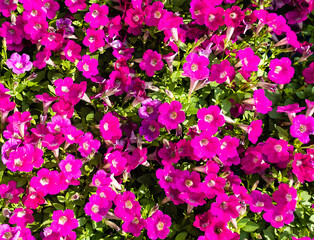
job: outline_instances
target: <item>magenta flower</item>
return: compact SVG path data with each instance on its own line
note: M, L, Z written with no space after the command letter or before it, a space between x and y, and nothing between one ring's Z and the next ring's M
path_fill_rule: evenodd
M10 203L18 203L20 200L19 195L23 193L24 191L24 189L22 188L17 188L17 183L14 181L9 181L7 185L5 184L0 185L0 194L1 198L5 198L9 200Z
M139 202L135 200L135 194L129 191L127 191L122 194L124 195L118 194L114 201L116 207L114 210L114 212L116 216L121 218L124 220L132 219L133 221L134 216L139 215L140 215L141 206L140 206Z
M269 137L263 146L264 151L262 152L268 157L268 161L272 163L284 162L285 161L289 160L290 153L288 151L288 143L284 140L281 139L277 140L273 138Z
M255 213L258 213L264 211L262 210L266 211L271 209L273 205L272 204L272 198L267 194L263 194L259 191L257 190L255 190L251 192L252 202L250 205L250 210Z
M277 206L273 206L272 209L266 211L263 215L263 217L265 221L270 223L274 228L280 228L284 226L284 224L288 224L292 222L294 219L293 211L289 209L281 209L281 208Z
M291 65L291 60L288 58L284 57L280 59L274 59L270 61L270 65L269 66L271 70L269 71L268 76L270 80L278 84L288 84L291 80L291 79L294 75L295 70L294 69Z
M281 183L278 187L278 190L275 191L272 196L275 202L277 202L277 207L285 208L294 211L296 206L298 197L297 195L297 191L295 188L291 187L290 188L288 184Z
M86 32L87 37L86 35L84 39L83 38L83 43L85 46L89 46L89 51L92 53L96 51L105 45L105 43L104 39L105 35L104 31L100 29L99 30L91 29L93 28L88 28Z
M112 181L110 177L108 175L104 170L98 170L94 176L93 175L92 182L93 186L98 187L96 188L103 187L109 186Z
M157 139L160 134L159 130L160 126L160 124L154 120L144 119L141 124L143 125L139 128L139 134L144 136L146 141L150 142L156 139Z
M184 73L182 75L189 77L191 80L192 81L202 80L208 77L209 75L209 71L208 67L209 61L205 56L199 56L199 55L195 53L191 53L186 57L186 61L188 61L183 65L183 69Z
M78 220L76 219L75 219L73 210L67 209L65 211L59 210L53 212L52 218L53 222L51 224L51 228L54 232L58 232L61 236L67 236L71 231L79 226Z
M120 128L120 123L118 118L114 116L113 115L113 114L109 112L110 113L106 113L101 121L99 126L102 137L106 140L110 140L114 142L122 137L122 132Z
M85 9L87 5L86 4L86 0L65 0L65 4L68 8L69 7L70 12L73 13L77 12L79 10L83 10Z
M239 213L237 209L240 206L239 201L236 196L230 195L232 196L228 196L227 194L219 194L216 199L216 202L212 203L211 207L211 211L214 215L218 216L222 216L223 215L230 219L231 218L237 218L239 215Z
M21 29L15 25L12 25L14 24L8 22L4 22L0 28L0 36L6 39L7 44L17 44L17 45L22 43L23 35L24 35L22 29Z
M245 15L243 11L241 11L241 8L237 6L232 6L232 8L230 8L226 9L224 13L225 19L225 24L228 26L234 27L234 28L240 25L240 24L244 19Z
M44 0L43 3L43 7L44 7L43 9L46 13L47 18L49 19L53 19L56 15L56 11L58 11L60 7L59 3L53 0Z
M91 76L95 76L95 75L99 74L99 72L97 68L98 66L98 60L90 57L89 55L84 55L82 58L82 60L78 62L77 66L78 70L83 72L83 76L87 78L91 78Z
M128 219L123 223L122 228L123 231L126 232L130 233L136 237L139 237L141 233L141 231L146 225L146 221L140 216L142 215L137 215L132 219Z
M256 111L263 114L266 114L272 110L272 101L271 101L265 96L265 92L264 89L257 89L259 90L255 90L253 95L255 107L256 107Z
M162 163L163 165L167 165L169 163L177 163L180 159L180 155L177 148L176 149L176 144L172 142L169 142L169 144L164 144L163 148L161 148L158 152L158 156L162 159Z
M80 169L82 165L82 161L78 159L75 159L74 155L68 154L65 159L65 160L60 161L59 166L61 170L64 174L65 176L68 180L75 179L79 178L81 176L81 172Z
M250 48L246 48L243 50L239 50L239 57L241 60L243 70L249 72L258 71L258 66L260 62L260 58L256 55L255 56L253 50L249 47Z
M47 194L41 191L36 191L35 189L31 188L29 188L27 196L24 196L22 201L25 206L29 208L35 209L40 205L45 204L46 202L44 198L46 195Z
M157 27L160 20L164 12L164 5L162 2L158 1L157 2L153 2L153 4L151 5L146 6L145 11L145 24L148 26L153 26Z
M305 83L309 84L313 84L314 82L314 62L312 62L309 66L308 68L304 69L302 73L304 77Z
M8 68L12 69L13 73L17 74L21 74L31 70L33 66L32 62L30 62L30 58L29 55L25 54L22 54L22 56L15 52L11 55L10 59L8 59L6 63L8 67Z
M205 24L208 28L209 30L216 31L219 27L224 25L225 22L223 17L224 13L224 9L220 7L216 7L210 6L206 13L204 17L205 19Z
M111 173L112 173L116 176L121 175L126 168L127 160L125 157L123 157L120 151L114 151L111 153L109 153L105 155L105 161L107 161L110 165L110 169Z
M10 152L9 157L7 162L5 162L5 163L8 168L9 169L14 172L19 171L26 172L30 172L32 171L34 167L39 168L40 168L44 161L42 157L43 156L43 152L40 148L36 148L31 144L26 144L26 145L18 147L17 149Z
M218 217L214 217L211 221L211 224L207 227L204 240L211 240L232 239L239 239L239 237L240 237L238 233L234 233L228 228L228 224L229 218L224 215Z
M144 12L139 8L129 8L126 12L125 23L130 24L128 25L132 28L135 28L139 26L143 23L144 19Z
M297 176L298 180L302 183L304 183L304 181L312 182L314 181L314 177L313 158L308 155L304 155L300 153L296 153L294 156L294 160L292 164L292 172Z
M151 51L153 50L150 49L146 50L143 56L143 60L141 61L139 65L141 69L146 71L146 74L150 77L154 76L155 72L162 69L164 64L161 59L162 59L161 55L156 51Z
M223 60L220 64L213 64L211 67L210 71L211 73L208 80L211 81L216 81L217 83L221 83L225 82L230 83L233 79L235 75L235 71L233 66L230 66L230 62L226 59L227 60Z
M155 240L159 238L161 239L165 239L169 233L169 228L171 225L171 219L170 217L159 210L155 211L152 216L146 219L146 226L148 237L153 240Z
M298 115L293 119L293 123L290 128L290 132L293 137L298 138L301 142L305 144L309 142L310 140L309 135L314 134L314 118L310 116L306 117L305 115L301 114L299 115Z
M41 39L41 44L45 46L48 50L55 51L59 51L62 47L63 40L64 40L62 35L58 33L51 32L47 32Z
M78 140L84 133L83 131L79 130L75 127L71 125L62 129L62 133L64 136L67 143L70 144L78 143L79 142Z
M257 141L259 136L261 135L262 131L262 120L256 120L252 121L248 128L247 132L248 134L248 138L254 145Z
M170 103L164 103L159 106L159 110L160 114L158 118L158 122L166 126L166 128L171 129L176 129L180 123L184 122L185 119L185 115L184 111L181 111L182 107L181 103L177 101L173 101L169 104Z
M197 114L198 120L199 118L198 125L199 129L203 131L205 131L205 130L212 134L214 134L218 131L218 127L220 127L224 125L225 121L224 117L221 113L221 109L217 106L216 105L212 105L207 108L203 108L198 110Z
M246 152L244 157L241 160L241 165L242 165L241 169L243 169L247 175L248 174L258 173L268 168L269 168L269 164L264 161L264 157L259 146L258 146L254 148L253 147L249 147Z
M153 100L149 98L141 102L142 106L142 107L139 108L138 113L141 118L144 119L156 120L159 114L159 111L158 111L160 104L161 106L161 101L156 99L154 100Z
M295 119L296 113L298 113L305 109L305 107L300 107L298 103L293 103L295 104L290 104L286 106L278 106L277 108L277 112L279 113L283 112L287 114L290 121L292 124L294 117Z
M286 23L286 19L282 16L278 16L275 14L274 13L272 17L271 15L271 19L269 19L268 24L274 32L275 34L280 35L283 33L281 32L286 32L290 30L290 28Z
M81 154L83 157L87 157L92 156L96 153L100 146L100 141L99 141L96 139L94 139L92 134L90 133L86 133L78 139L78 142L79 146L78 150Z
M37 67L38 69L42 69L46 67L47 63L49 60L51 56L51 51L46 48L41 52L38 52L36 55L36 59L33 63L34 67Z
M112 202L107 200L106 198L103 198L96 194L90 195L89 202L85 205L84 210L86 214L87 215L91 216L91 219L96 222L102 221L102 220L108 212L108 211L112 206Z
M37 173L37 177L33 177L30 181L30 186L35 189L52 195L58 194L60 192L59 183L59 173L56 171L51 171L45 168L41 168Z
M24 228L26 227L28 223L32 223L34 222L33 211L29 209L17 208L15 208L12 216L9 221L10 224L18 224L16 225L22 228Z
M225 136L224 138L220 140L220 152L218 153L219 155L220 160L225 161L229 158L233 158L238 156L237 148L239 145L239 139L229 136Z
M3 15L5 17L10 17L11 13L11 11L15 11L17 8L17 2L14 0L10 0L6 1L2 0L1 2L0 0L0 11Z
M105 26L107 25L109 21L107 16L109 12L109 8L105 5L99 6L101 5L97 4L94 3L90 6L88 14L87 12L84 19L84 21L90 23L90 26L95 29L99 27L100 26Z
M25 33L29 34L32 40L36 42L37 41L45 34L49 26L47 22L44 18L30 18L26 23L26 24L24 27L24 29Z
M65 56L67 60L72 61L70 62L75 62L75 60L81 60L81 56L80 54L81 50L81 46L80 45L75 43L73 40L69 40L67 43L67 44L63 50Z
M191 146L192 146L194 150L194 154L198 157L201 158L205 157L206 158L211 158L215 156L219 151L220 150L220 146L219 139L215 137L212 137L212 133L208 131L205 131L198 136L191 140Z

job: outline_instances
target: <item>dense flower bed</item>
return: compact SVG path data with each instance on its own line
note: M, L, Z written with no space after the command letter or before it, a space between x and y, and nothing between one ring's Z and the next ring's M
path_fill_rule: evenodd
M314 139L310 136L314 135L314 64L311 49L314 38L313 0L261 0L257 1L213 0L64 0L0 0L2 47L0 69L0 111L1 115L0 136L1 155L0 168L0 239L23 240L42 239L46 240L63 239L173 239L177 240L296 239L308 240L314 238Z

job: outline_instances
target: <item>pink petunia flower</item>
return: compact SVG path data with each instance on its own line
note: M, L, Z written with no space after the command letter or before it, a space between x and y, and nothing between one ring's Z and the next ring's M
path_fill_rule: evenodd
M229 196L226 194L221 194L217 196L216 201L217 202L212 203L211 207L211 211L214 215L218 216L222 216L223 215L230 219L233 218L237 218L239 215L239 213L237 209L240 206L239 201L234 195Z
M140 206L139 202L135 200L135 194L129 191L125 191L121 196L121 194L116 197L114 201L116 207L114 210L114 212L116 216L121 218L124 220L133 219L135 215L140 215L141 206Z
M159 110L160 114L158 118L158 122L166 126L166 128L171 129L176 129L180 123L184 122L185 118L185 114L184 111L180 110L182 109L182 106L180 102L176 101L172 101L169 105L169 103L164 103L159 106Z
M211 6L206 12L204 17L205 21L205 25L207 26L209 30L214 31L216 31L219 27L224 25L225 22L223 17L224 13L224 9L220 7L215 7Z
M309 67L304 69L302 73L303 74L305 83L309 84L313 84L314 82L314 62L312 62L309 66Z
M24 190L23 188L17 188L17 183L14 181L9 181L8 184L1 184L0 187L0 194L1 198L5 198L9 200L10 203L17 203L20 201L19 196L21 194L25 191Z
M132 219L128 219L124 222L122 226L122 230L125 232L131 233L133 236L138 237L140 236L142 228L143 229L146 225L146 221L140 216L142 215L137 215Z
M148 26L153 26L157 27L160 20L164 12L164 5L162 2L158 1L157 2L153 2L153 4L152 5L148 5L145 9L145 24Z
M231 8L226 9L224 13L225 19L225 24L228 26L234 27L234 28L240 25L240 24L244 19L245 15L243 11L242 11L240 7L236 6L232 6Z
M271 101L265 96L265 92L264 89L257 89L259 90L255 90L253 94L254 102L256 109L257 112L264 114L266 114L272 110L272 101Z
M72 179L77 179L81 176L81 172L80 169L82 166L82 161L78 159L75 159L74 155L68 154L65 159L60 161L59 166L62 172L63 172L67 179L71 180Z
M78 220L75 218L73 210L69 209L64 210L66 211L58 210L53 212L52 218L53 222L51 224L51 229L56 232L57 232L62 236L67 236L71 231L79 226Z
M81 50L81 46L80 45L75 43L73 40L69 40L63 51L66 59L72 62L75 62L77 60L81 60L81 56L80 54Z
M26 227L28 223L32 223L34 222L33 211L29 209L25 208L27 209L19 208L15 208L13 214L11 217L9 221L10 224L18 224L16 225L22 228L24 228Z
M120 128L120 123L118 118L114 116L113 115L113 114L109 112L110 113L106 113L103 118L100 122L99 128L102 136L105 140L110 140L114 142L122 137L122 132Z
M88 14L87 12L84 18L85 22L91 23L90 24L90 26L95 29L99 27L100 26L105 26L107 25L109 21L107 16L109 12L109 8L105 5L99 6L101 5L97 4L93 3L90 7L89 10Z
M268 161L272 163L277 163L282 161L283 162L289 160L290 153L288 151L288 143L284 140L281 139L277 140L273 138L269 137L263 146L263 149L266 151L262 152L268 157Z
M127 160L121 153L120 151L114 151L111 153L107 153L105 156L105 161L110 164L110 171L116 176L117 176L121 175L126 168Z
M233 66L230 66L230 62L226 59L227 60L223 60L220 64L213 64L211 67L210 71L211 73L208 80L211 81L216 81L217 83L221 83L225 82L230 83L233 79L235 75L235 71Z
M146 219L146 226L148 237L153 240L155 240L159 238L161 239L165 239L169 233L169 228L171 225L171 219L170 217L159 210L155 211L152 216Z
M255 56L253 51L250 47L248 48L247 48L239 50L239 57L241 60L243 70L249 72L258 71L258 66L260 62L260 58L256 55Z
M21 74L31 70L33 66L32 62L30 62L30 58L29 55L25 54L22 54L22 56L15 52L11 56L7 61L6 63L8 67L8 68L12 69L13 73L17 74Z
M194 150L194 154L198 157L201 158L205 157L206 158L210 158L214 157L218 152L219 154L220 146L219 139L215 137L212 137L212 133L209 131L205 131L198 136L192 139L191 142L191 146L192 146Z
M255 190L251 192L252 202L250 205L250 210L255 213L259 213L263 211L263 210L266 211L271 209L273 205L272 204L273 199L267 194L263 194L259 191L257 190Z
M203 131L205 131L205 130L212 134L214 134L218 131L218 127L220 127L224 125L225 121L224 117L221 113L221 109L217 106L216 105L212 105L207 108L203 108L198 110L197 114L198 120L199 118L198 125L199 129Z
M182 75L189 77L191 80L192 81L202 80L208 77L209 75L209 70L207 66L208 66L209 62L208 58L207 58L203 56L199 56L198 54L194 53L190 53L186 58L187 63L184 63L183 68L184 73Z
M314 175L313 158L308 155L304 155L300 153L296 153L294 156L294 159L292 165L292 172L297 176L298 180L302 183L304 183L304 181L313 182L314 180Z
M284 57L280 59L274 59L270 61L270 65L269 66L271 70L269 71L268 76L270 80L278 84L288 84L291 80L291 79L294 75L295 70L294 69L291 65L291 60L288 58Z
M277 202L277 207L288 209L294 211L296 206L298 197L297 194L297 190L293 187L289 187L289 185L287 184L282 183L278 186L278 190L275 191L272 196L275 202Z
M161 59L162 59L160 54L156 51L151 51L153 50L150 49L146 50L143 56L143 60L141 61L139 65L141 69L146 71L146 74L150 77L154 76L155 72L162 69L164 64Z
M78 150L84 158L85 157L89 157L94 156L95 152L96 153L100 146L100 141L96 139L94 139L92 134L90 133L86 133L78 139L78 142L79 146Z
M59 183L59 173L56 171L51 171L45 168L41 168L37 173L37 177L33 177L30 181L30 186L35 189L52 195L58 194L60 192Z
M273 206L270 210L266 210L266 211L263 215L263 217L265 221L270 223L274 228L280 228L284 226L284 224L290 224L294 219L293 211L289 209L290 210L285 209L281 209L281 208L277 206Z
M73 13L77 12L79 10L83 10L85 9L87 5L86 4L86 0L65 0L65 4L68 8L69 7L70 12Z
M82 60L78 62L77 66L78 70L83 72L83 76L87 78L91 78L91 77L96 75L100 73L99 72L97 68L98 66L98 60L90 57L89 55L84 55L82 58Z
M290 132L293 137L298 138L301 142L306 144L307 143L310 141L309 135L310 135L314 134L314 118L310 116L306 117L305 115L301 114L299 115L298 115L293 119L293 123L290 128Z
M89 51L92 53L96 51L105 45L105 43L104 39L105 35L104 31L100 29L99 30L91 29L93 28L88 28L86 32L86 35L84 39L83 38L83 43L84 45L89 47Z
M112 206L112 202L107 200L106 198L103 198L96 194L90 195L89 202L85 205L84 210L86 214L87 215L91 216L91 219L96 222L100 222L105 217L109 210Z

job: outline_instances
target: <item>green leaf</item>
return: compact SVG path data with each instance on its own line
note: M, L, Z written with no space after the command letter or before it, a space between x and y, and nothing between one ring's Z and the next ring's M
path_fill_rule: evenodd
M85 217L80 217L82 218L78 218L78 222L80 227L84 226L86 224L87 220L87 218Z
M224 114L226 114L230 111L231 107L231 103L228 99L224 99L221 103L221 108Z
M247 223L249 220L249 218L245 218L241 219L237 224L238 229L239 228L243 228Z
M64 210L64 205L59 203L53 203L53 207L54 205L55 209L60 210Z
M242 229L247 232L252 232L256 230L260 227L259 225L251 221L248 221L244 227Z
M270 227L269 227L265 230L263 230L264 238L266 240L275 240L274 229L271 225Z
M188 234L187 232L183 232L179 233L176 237L175 240L185 240Z
M275 128L278 132L278 136L279 138L284 140L289 141L289 135L288 131L276 125L275 124Z

